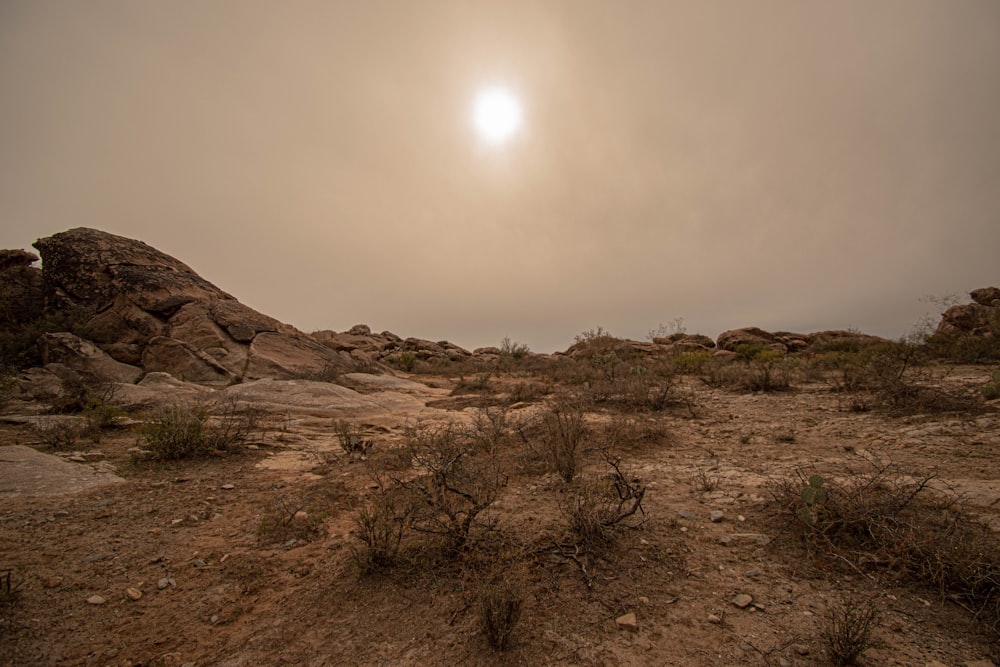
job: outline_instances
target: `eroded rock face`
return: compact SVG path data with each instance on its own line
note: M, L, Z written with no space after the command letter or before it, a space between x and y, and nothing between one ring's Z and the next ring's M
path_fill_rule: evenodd
M0 295L0 326L10 326L33 320L41 314L43 305L42 273L40 269L31 265L39 259L35 254L22 250L0 250L0 285L3 291Z
M719 350L734 351L741 345L761 345L786 352L787 346L779 340L776 335L755 327L748 327L724 332L720 334L716 342Z
M139 372L167 372L181 380L212 384L227 384L247 378L289 378L347 369L349 363L335 351L318 344L308 335L248 307L195 273L189 266L142 242L87 228L75 228L35 242L43 261L41 280L48 309L73 307L91 314L81 327L100 353L116 363L137 367ZM27 259L3 255L14 265ZM81 365L79 354L68 357Z

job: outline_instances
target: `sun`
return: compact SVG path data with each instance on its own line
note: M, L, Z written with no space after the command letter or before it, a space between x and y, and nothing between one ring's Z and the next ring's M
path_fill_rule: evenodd
M521 103L517 97L506 88L495 86L483 89L476 95L473 107L472 121L475 129L480 138L490 145L500 145L505 143L513 137L522 125L523 115Z

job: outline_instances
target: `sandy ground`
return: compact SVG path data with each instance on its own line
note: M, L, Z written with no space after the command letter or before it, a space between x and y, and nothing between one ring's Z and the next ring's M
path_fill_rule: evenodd
M653 437L618 447L624 464L647 488L643 526L623 532L612 550L568 556L560 481L522 451L512 456L509 480L494 509L501 529L532 549L522 618L508 652L493 652L478 625L475 569L461 563L414 563L372 576L360 575L351 557L354 509L376 490L367 466L340 451L329 416L274 410L263 433L245 453L170 463L133 462L129 452L140 437L128 429L106 433L99 444L81 441L81 452L53 452L39 443L28 425L0 425L0 502L0 571L8 568L20 594L1 625L0 663L15 665L604 665L824 665L820 635L827 607L853 596L870 597L881 612L875 646L864 655L861 665L989 666L990 642L966 611L931 590L905 585L879 573L855 572L811 559L772 502L772 483L806 469L834 477L865 468L874 456L918 477L934 473L936 488L962 494L972 513L1000 531L1000 416L994 411L973 415L894 417L846 411L826 384L798 384L794 391L770 394L735 393L689 382L693 408L633 416ZM381 406L419 404L421 419L467 418L475 409L447 410L448 378L415 378L436 386L425 395L385 385L368 388L384 394ZM371 459L390 457L412 412L371 409L364 421L376 445ZM261 531L261 524L296 508L308 513L317 530L296 535ZM989 369L961 368L949 373L949 382L982 383ZM590 452L583 473L600 474L603 464ZM636 629L621 629L615 619L633 612ZM530 414L538 405L517 404L510 414ZM742 609L732 602L740 593L753 601ZM594 426L610 417L592 413ZM39 463L42 453L59 460Z

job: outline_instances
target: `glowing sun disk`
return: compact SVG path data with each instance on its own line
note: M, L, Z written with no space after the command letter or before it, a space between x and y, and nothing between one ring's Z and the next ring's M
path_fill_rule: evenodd
M480 91L475 99L473 113L473 124L477 132L482 139L491 144L500 144L510 139L519 128L522 122L522 109L519 100L507 89L499 87L492 87Z

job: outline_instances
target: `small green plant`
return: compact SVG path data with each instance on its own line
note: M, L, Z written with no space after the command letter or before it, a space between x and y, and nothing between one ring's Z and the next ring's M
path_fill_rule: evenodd
M828 491L824 486L825 480L822 476L813 474L809 479L807 484L802 487L800 495L803 504L798 510L797 515L800 520L809 527L815 527L828 496Z
M345 420L335 420L334 427L341 448L353 459L365 460L372 449L374 443L372 439L366 438L362 428Z
M1000 398L1000 369L991 373L991 380L980 388L980 392L986 400L992 400Z
M490 646L496 650L503 651L509 647L514 630L521 617L524 598L523 586L511 576L484 585L480 595L480 624Z
M829 607L826 616L826 624L821 633L821 640L834 667L844 667L857 664L857 659L873 645L873 631L877 626L879 615L878 610L870 600L861 602L854 600L849 600L843 604Z
M414 371L418 359L415 353L408 351L401 351L395 356L390 358L389 361L399 369L409 373Z

